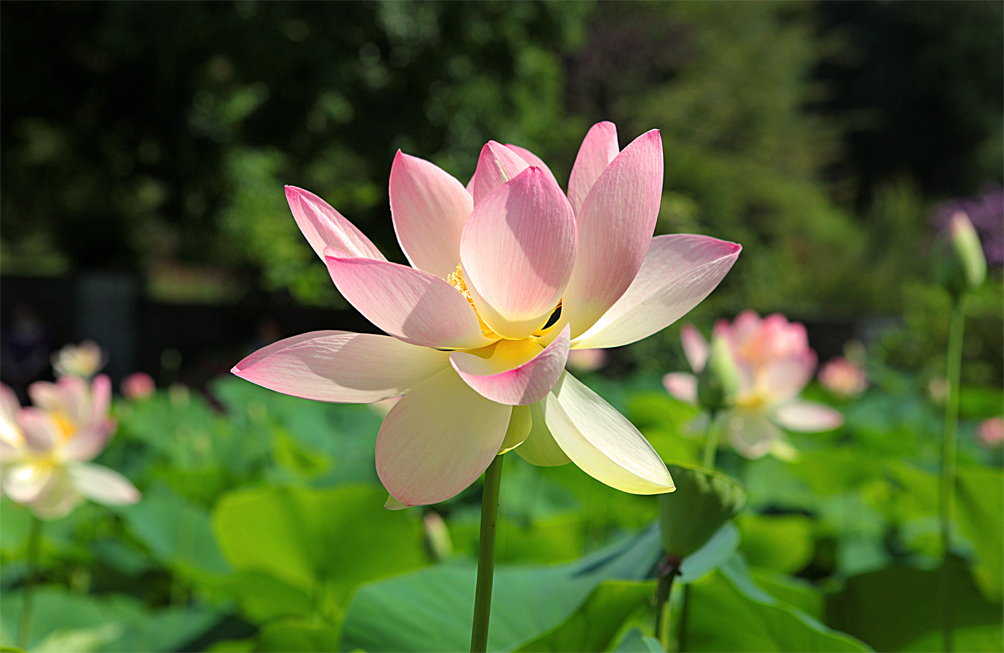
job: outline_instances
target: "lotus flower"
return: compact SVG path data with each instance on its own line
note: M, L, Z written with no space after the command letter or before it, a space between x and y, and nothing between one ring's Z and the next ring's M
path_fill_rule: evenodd
M726 438L737 452L749 458L759 458L769 453L784 456L791 451L778 426L797 432L819 432L839 427L843 419L840 413L824 405L798 399L799 394L811 379L816 366L816 353L809 347L804 325L790 322L783 315L775 314L762 319L754 311L743 311L732 324L722 320L715 325L715 336L723 339L732 355L739 378L739 387L729 407L718 416ZM685 325L681 331L684 352L693 370L698 373L703 370L708 357L709 344L692 325ZM691 374L671 373L664 376L664 384L668 392L679 400L697 404L697 378Z
M104 448L116 425L108 416L112 385L106 375L95 378L92 386L78 376L63 376L57 383L37 382L28 387L34 406L22 408L13 392L5 386L0 386L0 489L14 501L26 505L41 519L56 519L67 515L84 497L108 505L130 504L139 500L139 492L126 478L108 468L90 463Z
M121 384L121 392L125 398L133 401L143 399L153 395L156 390L156 384L151 376L142 372L137 372L130 375L123 380Z
M77 376L88 380L104 367L107 361L106 356L98 344L93 341L87 340L78 345L67 345L54 354L51 361L57 376Z
M1001 445L1004 441L1004 418L1000 417L994 417L983 420L977 427L978 442L982 445L989 448Z
M844 357L836 357L827 362L820 370L818 377L820 384L835 396L846 399L858 396L867 388L868 381L866 372L860 364Z
M572 171L566 196L540 158L522 148L490 142L482 148L476 172L466 187L435 165L398 151L390 173L389 194L395 232L411 267L389 262L358 229L316 195L287 186L287 199L300 229L326 266L339 292L387 336L324 330L288 338L253 353L232 370L237 376L285 394L331 402L374 402L403 395L384 418L376 443L376 469L395 506L430 504L450 498L475 481L497 455L512 449L535 465L559 465L572 461L601 482L627 492L649 495L673 490L673 483L664 463L632 424L564 369L570 349L617 347L647 337L681 317L715 288L739 255L741 246L703 236L671 235L652 238L661 199L663 175L662 141L657 130L645 133L620 152L614 124L600 122L587 133Z

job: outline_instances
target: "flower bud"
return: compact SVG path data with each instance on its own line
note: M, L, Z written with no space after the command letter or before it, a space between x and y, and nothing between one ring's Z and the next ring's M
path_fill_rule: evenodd
M740 381L738 372L726 339L716 335L711 342L709 355L704 369L699 376L697 393L699 405L710 411L715 412L727 406L732 402L739 387Z
M974 227L965 213L959 211L952 216L947 236L947 241L943 244L937 265L938 281L957 299L968 290L977 289L986 278L987 264L981 243Z

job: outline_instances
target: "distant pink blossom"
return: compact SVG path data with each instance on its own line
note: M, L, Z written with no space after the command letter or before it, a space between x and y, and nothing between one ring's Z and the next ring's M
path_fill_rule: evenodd
M279 392L321 401L370 403L401 396L383 420L376 443L376 470L396 507L435 503L452 497L475 481L499 453L512 449L534 464L557 465L572 462L608 486L636 494L665 493L674 487L665 463L634 426L601 398L565 371L569 350L617 347L645 338L678 320L714 289L740 255L740 245L699 235L653 236L663 191L663 145L657 129L644 134L621 150L613 123L595 124L582 143L565 193L540 158L523 148L491 141L482 148L475 174L466 186L429 161L398 152L390 171L389 202L396 235L410 266L390 263L367 237L322 199L304 190L287 186L286 195L294 217L342 296L388 336L330 331L302 334L267 346L236 364L233 374Z
M844 357L836 357L827 362L820 370L818 378L823 387L835 395L842 398L851 398L860 395L867 387L867 374L863 366Z
M567 365L572 371L583 373L594 371L603 367L607 361L607 352L603 349L576 349L569 352Z
M995 417L984 420L980 423L977 429L978 442L987 447L991 447L1000 446L1004 441L1004 418L1000 417Z
M799 399L799 394L812 378L817 362L816 353L809 347L805 327L799 323L790 323L783 315L775 314L762 319L754 311L744 311L731 323L720 319L713 334L726 342L739 375L739 388L729 408L720 413L717 418L727 440L738 453L749 458L759 458L769 453L791 453L778 426L797 432L816 432L834 429L842 425L843 417L838 411L818 403ZM709 355L709 343L692 325L684 325L681 331L684 352L694 372L701 374ZM680 400L696 404L698 379L693 374L671 373L664 376L664 385L669 393Z
M36 382L28 388L34 406L21 408L11 389L0 385L0 490L14 501L28 506L39 518L52 520L65 516L84 498L110 505L130 504L139 500L139 492L126 478L110 469L90 463L104 448L116 425L108 415L112 387L107 376L100 375L90 384L79 376L66 375L56 383Z
M138 372L130 375L123 380L121 384L121 389L122 393L125 398L133 401L145 398L153 395L156 390L156 385L152 377L148 374L142 372Z

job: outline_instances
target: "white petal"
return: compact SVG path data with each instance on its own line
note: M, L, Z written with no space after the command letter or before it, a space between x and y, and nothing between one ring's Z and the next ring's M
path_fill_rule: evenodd
M505 437L499 451L499 456L513 449L518 447L525 441L531 430L532 424L532 420L529 406L515 406L514 405Z
M538 466L559 466L571 462L569 458L561 449L555 441L547 426L541 404L537 403L528 407L532 422L530 431L521 446L514 451L526 461Z
M775 408L772 416L774 421L781 426L795 432L813 433L835 429L843 423L843 417L841 413L827 406L814 402L802 400L796 400Z
M68 466L67 470L69 474L71 483L80 494L96 502L108 505L124 505L136 503L140 499L140 494L130 481L117 472L103 466L91 464L76 464Z
M737 409L724 414L722 418L722 427L725 431L726 438L736 452L750 459L758 459L769 453L782 436L781 432L774 424L764 417L751 411Z
M337 331L319 331L284 339L257 351L237 364L232 371L235 375L262 386L282 393L314 400L347 403L367 403L399 396L445 368L449 362L449 353L409 344L388 336Z
M487 400L469 387L452 368L448 368L410 391L391 410L380 429L376 446L376 467L378 475L385 488L400 501L408 506L436 503L452 497L467 487L480 476L497 454L507 431L512 407Z
M672 491L675 487L666 465L648 442L632 424L599 396L566 372L542 404L546 424L557 443L568 457L585 472L611 487L634 494L657 494Z
M45 520L54 520L59 519L67 515L84 499L73 487L65 469L58 469L53 475L46 487L37 500L27 505L38 518Z
M26 504L38 499L51 479L53 467L48 465L39 465L31 463L9 465L3 472L3 485L4 493L17 503Z

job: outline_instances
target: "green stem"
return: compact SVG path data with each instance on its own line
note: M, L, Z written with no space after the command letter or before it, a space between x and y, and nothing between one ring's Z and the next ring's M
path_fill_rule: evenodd
M669 651L670 615L670 598L675 577L679 575L679 570L682 560L674 556L667 556L666 560L659 565L659 575L656 594L656 614L655 633L664 651Z
M679 620L677 624L677 651L680 653L686 651L687 622L689 610L689 589L690 585L683 585L682 604Z
M717 415L717 411L710 411L709 420L709 424L706 436L706 441L703 462L703 466L708 469L713 470L715 463L720 434L716 419Z
M498 454L486 470L483 491L479 546L479 557L472 632L471 653L486 652L487 645L494 570L496 531L503 456Z
M953 620L952 616L953 602L951 595L951 575L949 564L951 537L951 525L953 520L956 468L957 434L962 351L965 315L964 314L964 300L961 299L954 304L951 315L946 370L948 385L948 396L945 412L945 422L942 446L940 504L940 525L943 554L941 576L941 596L943 619L943 633L944 651L948 652L952 651L952 640Z
M33 515L32 517L28 548L28 569L23 592L24 596L18 631L17 646L23 650L27 650L31 626L33 602L33 591L37 574L37 568L43 522Z

